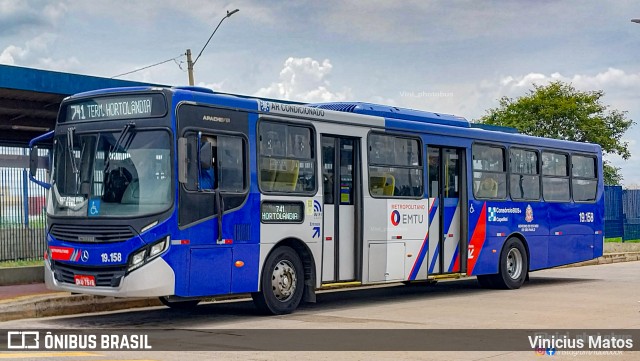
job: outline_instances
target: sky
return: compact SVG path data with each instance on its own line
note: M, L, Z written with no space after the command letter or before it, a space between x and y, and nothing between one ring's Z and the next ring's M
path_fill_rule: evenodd
M640 17L640 5L637 1L553 0L476 1L472 0L431 1L409 0L300 1L134 0L57 0L0 0L0 63L4 64L105 77L111 77L170 59L165 63L118 78L170 85L188 85L185 51L191 49L195 58L227 10L241 10L224 21L194 66L195 84L219 91L307 102L332 101L365 101L462 116L470 120L479 119L504 96L515 98L527 94L534 84L543 85L555 80L568 82L581 91L604 90L603 102L611 108L628 112L628 117L637 123L640 119L640 25L629 20ZM632 156L626 161L617 156L605 157L614 165L621 168L625 187L640 187L640 127L639 123L629 130L623 140L628 143Z

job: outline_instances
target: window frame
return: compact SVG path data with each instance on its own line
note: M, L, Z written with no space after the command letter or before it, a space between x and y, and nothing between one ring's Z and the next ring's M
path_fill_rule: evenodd
M255 128L256 139L255 143L256 147L256 173L258 189L261 194L268 195L301 196L313 196L317 194L319 186L318 183L318 150L317 133L313 124L305 122L297 122L286 119L267 117L260 117ZM262 172L261 163L264 158L268 159L272 158L284 160L297 160L301 162L311 161L312 165L314 185L314 189L307 191L296 191L268 190L264 189L262 182ZM270 156L266 156L261 153L261 127L265 122L275 124L309 129L310 133L311 159L287 157L287 154L283 157L278 156L274 157Z
M541 195L544 202L555 203L569 203L573 201L572 195L571 168L571 163L570 153L566 151L555 149L543 149L540 151L541 181ZM561 179L567 179L569 188L569 198L565 200L558 200L548 199L545 197L544 186L544 178ZM565 166L567 174L566 176L548 175L544 175L544 168L543 157L544 153L550 153L565 156L567 161Z
M367 135L366 156L367 154L367 179L369 195L373 198L380 199L423 199L425 192L425 166L423 150L427 148L424 146L420 137L408 135L403 133L388 132L372 130ZM420 188L420 194L416 196L377 195L371 193L371 167L388 168L395 168L412 170L419 169L421 177ZM417 141L417 147L418 165L414 166L410 165L399 165L379 163L373 163L370 154L371 140L372 136L381 136L390 137L413 140Z
M543 195L542 183L542 163L541 152L539 149L523 147L515 146L508 148L509 154L508 177L509 194L509 198L514 201L538 202L542 199ZM538 198L514 198L511 192L511 175L537 176L538 180ZM512 172L512 162L511 151L513 150L517 150L535 152L537 159L536 158L537 172L536 174Z
M189 189L185 183L180 185L187 193L213 193L220 190L222 194L244 195L249 192L251 183L250 162L251 162L250 155L249 139L246 135L242 133L222 131L218 131L214 129L205 129L188 127L184 129L182 137L188 138L189 135L193 134L197 137L200 132L202 137L208 136L215 137L221 136L226 137L234 137L242 139L243 152L246 157L244 160L243 175L244 184L243 185L243 190L239 192L224 190L217 188L209 190L209 189ZM219 168L215 179L220 179ZM196 157L196 162L199 162L199 153ZM201 145L199 143L196 148Z
M598 167L598 159L597 155L593 154L583 153L572 153L570 156L570 179L571 195L571 199L576 203L587 204L591 204L596 203L598 191L599 172ZM574 196L574 190L573 181L574 179L579 180L587 180L596 182L596 191L594 195L594 199L585 201L583 200L576 200ZM574 177L573 172L573 166L574 168L573 158L575 157L591 158L594 163L594 178L582 177Z
M500 144L481 142L473 142L471 149L471 160L470 164L471 170L471 182L472 192L474 199L497 201L503 201L509 199L510 195L510 167L507 163L507 157L506 157L508 148L504 145ZM480 197L476 194L478 189L474 186L475 177L474 172L486 173L491 174L504 175L505 179L504 183L505 187L504 197ZM497 148L502 150L502 157L503 171L481 170L476 170L474 167L474 155L478 146L485 147Z

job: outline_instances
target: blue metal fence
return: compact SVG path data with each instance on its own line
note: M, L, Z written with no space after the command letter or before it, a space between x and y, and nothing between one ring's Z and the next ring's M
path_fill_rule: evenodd
M624 224L623 201L623 190L621 186L605 186L605 237L610 238L624 237Z
M623 190L621 186L605 186L605 237L610 238L614 238L621 237L623 241L640 239L640 190Z

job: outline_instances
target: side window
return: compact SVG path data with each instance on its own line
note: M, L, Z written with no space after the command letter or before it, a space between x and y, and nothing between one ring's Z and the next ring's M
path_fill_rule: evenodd
M569 201L571 198L570 191L568 165L568 155L560 153L550 152L542 152L543 196L546 201Z
M369 190L371 195L375 197L420 197L424 194L423 185L423 170L420 145L418 139L405 137L372 133L368 138L369 171Z
M242 137L199 133L192 132L187 135L187 178L186 189L190 191L210 191L219 190L229 193L243 193L247 187L247 176L245 168L245 160L247 159L246 142Z
M309 127L285 124L266 121L261 121L258 129L259 145L259 187L264 192L276 192L312 194L316 191L316 174L313 130Z
M578 202L594 202L596 198L597 188L596 157L574 155L571 157L572 161L572 183L573 199Z
M512 148L510 150L510 195L513 200L538 200L540 197L540 174L538 158L538 152L531 150Z
M505 199L507 194L506 185L505 151L503 147L475 144L472 149L473 177L473 184L474 194L476 198L493 199Z

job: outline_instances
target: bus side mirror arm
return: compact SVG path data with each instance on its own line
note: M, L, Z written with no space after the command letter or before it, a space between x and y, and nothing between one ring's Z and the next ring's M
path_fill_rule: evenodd
M181 184L187 184L187 138L182 137L178 139L178 179Z
M53 138L54 131L50 131L46 133L31 140L29 144L30 151L29 158L29 179L35 183L47 189L50 189L51 184L40 180L36 179L36 175L40 159L38 155L38 148L37 143Z

